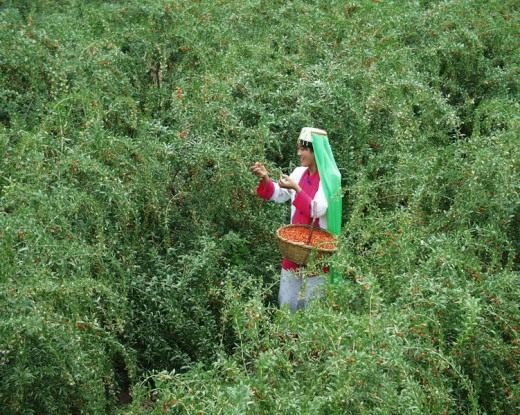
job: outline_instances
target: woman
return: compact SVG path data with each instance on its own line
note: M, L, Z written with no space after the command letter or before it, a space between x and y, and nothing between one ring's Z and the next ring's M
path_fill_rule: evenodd
M297 153L300 159L301 166L296 168L289 176L283 175L278 182L272 181L265 166L258 162L251 166L251 170L260 180L256 193L265 200L281 203L291 200L291 224L304 224L318 226L338 236L341 229L341 177L330 148L326 131L307 127L302 129L298 139ZM293 312L301 308L305 308L311 299L319 295L320 287L325 281L323 276L304 277L298 274L298 265L284 258L282 262L282 268L279 292L279 303L280 307L287 305Z

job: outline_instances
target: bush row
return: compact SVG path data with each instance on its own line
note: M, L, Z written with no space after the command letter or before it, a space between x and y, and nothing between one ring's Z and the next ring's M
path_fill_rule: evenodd
M428 2L212 2L206 1L40 2L28 1L0 5L0 208L0 305L3 317L0 328L0 403L12 413L111 413L132 393L134 403L123 410L128 413L219 413L516 413L518 409L518 277L520 257L518 50L515 46L519 15L514 1ZM287 220L287 208L262 204L254 194L255 181L247 169L253 161L265 161L275 176L296 165L294 143L301 127L311 125L327 129L344 184L344 231L334 263L344 279L306 314L291 316L275 308L279 258L273 238L273 231Z

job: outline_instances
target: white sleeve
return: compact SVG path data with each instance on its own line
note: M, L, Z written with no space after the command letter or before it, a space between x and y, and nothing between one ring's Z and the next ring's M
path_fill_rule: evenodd
M312 208L311 212L311 216L315 218L319 218L319 226L323 229L327 229L327 218L328 202L323 189L321 180L317 191L313 199L312 203L314 207Z
M282 203L286 202L291 199L291 194L292 190L284 189L286 188L281 188L277 182L273 181L273 182L275 189L272 196L271 196L270 200L273 201L277 203Z
M328 209L329 205L326 198L321 185L321 180L320 184L312 202L311 209L311 216L314 218L320 218L326 214Z
M273 181L275 188L274 192L270 199L272 201L279 203L283 203L288 201L294 199L295 194L294 190L285 189L280 187L276 181ZM298 167L290 174L290 178L298 184L303 174L306 169L305 167Z

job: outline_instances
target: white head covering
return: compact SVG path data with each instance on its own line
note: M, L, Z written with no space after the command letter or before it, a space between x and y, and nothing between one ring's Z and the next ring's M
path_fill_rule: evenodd
M317 134L321 136L323 136L327 138L327 131L316 128L308 127L303 127L298 138L298 141L309 142L307 143L312 143L312 134Z

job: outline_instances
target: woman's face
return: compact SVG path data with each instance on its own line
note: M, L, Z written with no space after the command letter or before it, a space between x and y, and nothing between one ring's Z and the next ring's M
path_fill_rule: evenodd
M297 150L297 155L299 156L300 160L300 165L304 167L310 167L315 166L316 163L313 151L308 148L298 145Z

